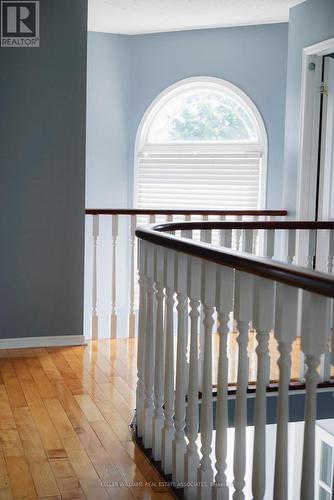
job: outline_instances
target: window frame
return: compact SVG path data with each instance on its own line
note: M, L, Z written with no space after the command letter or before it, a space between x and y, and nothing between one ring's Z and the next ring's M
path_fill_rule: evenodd
M136 135L134 153L134 172L133 195L134 206L137 207L138 200L139 162L140 156L144 145L146 151L153 152L157 152L168 148L169 151L178 152L193 152L197 147L203 152L207 152L211 154L222 152L222 148L228 151L261 151L261 166L259 174L259 190L258 209L266 209L267 203L267 184L268 150L268 140L266 128L262 117L257 107L253 101L245 92L235 85L228 81L219 78L204 76L198 76L181 80L168 87L159 94L152 102L146 110L140 122ZM223 143L218 141L206 142L197 141L181 142L177 141L168 143L149 143L147 139L151 124L157 114L169 100L187 90L195 87L202 88L211 88L214 90L226 93L237 99L243 105L247 108L255 123L259 140L258 142L241 142L227 141Z

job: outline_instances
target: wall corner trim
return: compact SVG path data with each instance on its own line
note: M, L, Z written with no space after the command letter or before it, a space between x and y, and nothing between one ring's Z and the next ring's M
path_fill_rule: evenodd
M30 337L14 338L0 339L0 349L32 348L49 347L73 346L85 344L85 339L84 335L62 335L58 336L50 336Z

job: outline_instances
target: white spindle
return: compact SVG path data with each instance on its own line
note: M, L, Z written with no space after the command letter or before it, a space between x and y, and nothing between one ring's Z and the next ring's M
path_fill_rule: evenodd
M332 334L331 329L328 329L324 350L324 353L321 355L320 360L320 366L319 371L320 379L322 382L326 382L330 381L331 375L332 353L332 348L331 350L332 342Z
M236 271L235 276L234 299L234 317L237 321L238 335L237 339L238 347L238 366L237 385L235 409L235 428L234 459L233 463L234 479L233 483L235 491L233 495L233 500L241 500L245 499L243 490L245 486L246 456L246 437L247 415L247 393L249 370L249 362L247 350L249 323L252 319L253 307L253 279L251 275L242 272Z
M92 226L93 248L93 261L92 284L92 339L94 340L98 338L98 312L97 307L98 299L98 295L97 291L98 287L98 280L97 276L98 272L98 248L99 226L99 215L93 215L92 220Z
M308 230L307 239L308 240L307 245L307 256L306 267L310 269L313 269L314 262L316 251L316 243L317 231L315 230Z
M258 239L259 231L258 229L254 229L253 232L253 244L252 253L255 254L257 253L258 245ZM258 222L259 220L259 216L254 216L253 218L254 222Z
M252 253L253 249L253 230L251 229L247 229L242 231L242 250L243 252Z
M135 232L137 223L137 219L136 215L131 215L130 226L130 282L129 305L129 336L134 338L135 334L135 312L134 308L135 288Z
M253 325L257 332L256 337L258 344L256 350L258 362L257 367L256 395L255 404L254 444L253 457L253 463L252 486L253 498L257 500L263 500L265 494L266 478L266 390L269 382L270 364L269 351L268 347L269 333L273 328L274 324L275 290L275 283L265 279L254 277L254 298Z
M199 404L198 397L198 333L199 309L201 293L201 261L196 258L189 258L188 279L188 295L190 298L190 343L189 376L189 381L187 397L187 415L186 422L188 443L185 458L185 481L187 484L185 488L185 495L187 499L197 499L197 488L194 483L197 481L197 471L199 464L199 459L196 441L197 440Z
M175 254L172 250L166 250L166 260L164 281L166 289L166 297L165 302L166 306L165 325L165 368L164 391L164 425L162 431L162 468L165 474L172 474L172 443L174 439L174 375L174 302L175 278L174 274Z
M277 407L277 429L274 486L274 500L286 500L288 497L288 433L289 411L289 387L291 376L291 347L297 333L298 297L298 289L282 284L277 283L276 288L275 319L275 336L278 343L278 349L280 356L278 361L279 373L279 387Z
M265 253L264 255L269 258L273 257L275 253L275 232L274 228L269 230L265 231Z
M187 238L191 239L192 235L192 231L190 230L184 229L186 230L181 230L181 236ZM187 214L185 215L184 216L184 221L186 222L190 222L191 220L191 215Z
M156 222L156 214L149 214L149 223L152 224Z
M155 249L155 275L156 297L156 302L157 306L156 311L156 331L155 354L154 398L153 436L152 451L153 456L156 461L161 461L161 433L163 425L164 417L162 405L163 405L164 371L164 324L163 320L164 312L164 287L163 283L164 279L164 273L165 257L163 248L157 246Z
M287 262L288 264L292 264L295 256L296 244L296 230L292 229L288 229L287 231L286 229L287 247Z
M215 482L213 491L215 500L229 500L229 489L227 485L227 478L226 474L227 464L227 440L228 418L228 368L227 345L227 339L229 331L228 323L229 319L229 314L233 307L233 286L234 276L233 269L220 266L217 273L216 294L216 306L218 318L219 348L218 367L217 390L216 417L216 440L215 444L216 460L215 468L216 468Z
M236 229L235 236L236 246L236 250L239 250L240 246L241 236L241 229ZM236 216L236 220L237 222L241 222L242 220L242 216Z
M154 246L151 244L147 244L147 312L146 321L145 362L145 391L144 414L144 419L143 440L145 448L152 448L152 429L153 407L153 386L154 364L155 327L154 320Z
M144 240L140 240L138 247L139 286L140 295L139 298L139 307L138 330L138 340L137 363L137 375L138 377L136 395L137 433L139 437L143 437L143 429L145 386L144 380L145 352L146 328L146 289L147 285L146 270L146 244Z
M202 456L198 473L198 481L203 484L199 485L198 496L199 500L210 500L212 496L212 492L213 472L211 456L212 447L213 417L212 382L212 330L214 322L213 316L216 297L216 265L207 262L203 262L202 267L202 293L204 333L204 365L202 394L200 436L201 438L201 450Z
M307 370L305 378L306 382L305 411L304 443L303 452L302 478L301 485L301 500L314 500L315 484L314 472L315 466L315 428L317 408L317 384L319 380L319 376L317 371L320 361L320 356L324 351L329 328L329 306L330 302L328 298L304 291L302 293L302 310L300 326L300 334L302 338L302 349L305 355Z
M231 248L232 246L232 229L224 229L220 231L220 246L227 248Z
M207 229L205 229L200 231L200 241L207 243L211 243L212 241L212 234L211 230ZM209 218L209 216L207 215L203 215L202 217L202 221L204 222L208 222Z
M331 365L333 365L334 367L334 300L332 299L331 298L330 313L330 318L329 322L330 326L330 335L331 353Z
M200 321L199 344L199 388L201 389L203 381L204 359L204 335L205 337L203 320L204 314L203 309L203 305L201 305L200 310ZM211 243L211 232L207 230L200 230L200 241L207 243ZM206 223L209 219L208 215L202 215L202 221Z
M111 313L110 334L110 338L117 338L117 324L116 301L116 294L117 286L116 288L117 278L116 273L117 265L116 267L117 251L118 224L118 215L113 213L112 218L112 279L111 284L112 282L111 295Z
M334 230L329 230L329 243L328 254L327 269L329 274L332 274L333 272L334 251Z
M186 450L185 435L185 419L186 403L185 399L187 390L186 385L186 368L187 364L186 357L186 318L188 309L187 298L187 258L185 254L178 253L176 257L175 273L177 297L177 352L176 375L175 406L175 437L173 443L173 482L184 482L184 455Z

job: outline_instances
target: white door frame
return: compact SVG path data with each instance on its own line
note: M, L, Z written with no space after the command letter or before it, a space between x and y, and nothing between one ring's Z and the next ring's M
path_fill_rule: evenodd
M297 220L314 220L316 207L316 198L319 146L320 108L321 99L320 86L322 82L322 58L325 56L334 52L334 38L332 38L308 47L304 48L303 52L302 75L301 107L300 130L300 141L298 169L297 196Z

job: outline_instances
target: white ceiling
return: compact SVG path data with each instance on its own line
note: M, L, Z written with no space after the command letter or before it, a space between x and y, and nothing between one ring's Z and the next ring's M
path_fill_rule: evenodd
M300 3L305 0L89 0L88 23L88 30L93 31L127 34L134 34L195 29L272 23L288 21L290 7Z

